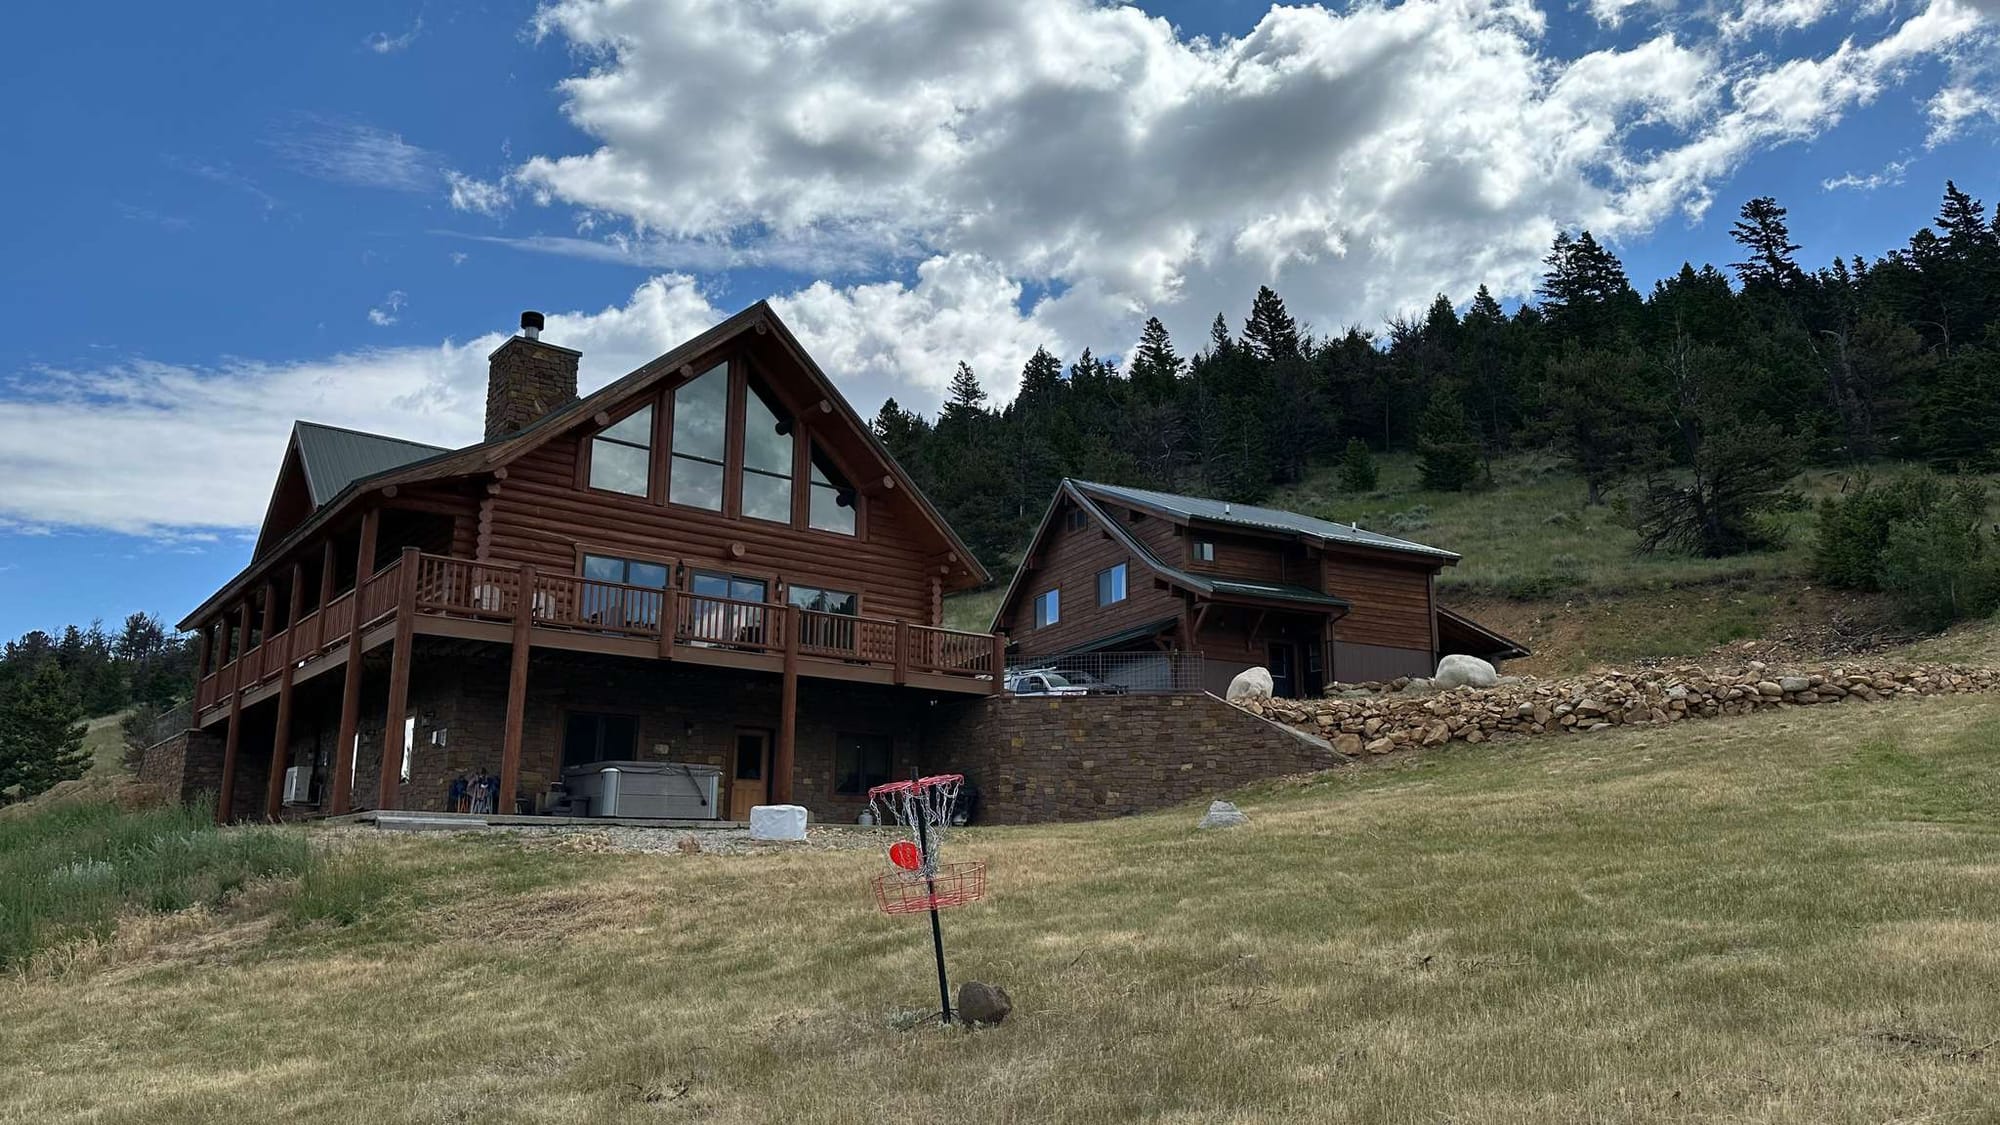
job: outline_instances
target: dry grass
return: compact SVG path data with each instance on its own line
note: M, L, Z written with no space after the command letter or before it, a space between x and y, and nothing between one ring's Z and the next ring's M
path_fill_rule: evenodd
M1265 787L1242 796L1250 827L1198 835L1191 809L1100 824L962 832L953 848L992 864L993 900L946 917L955 975L1006 984L1018 1006L1007 1025L968 1033L902 1025L934 999L922 921L877 917L862 894L870 853L606 856L481 838L370 840L379 894L353 924L168 926L72 973L0 982L0 1119L172 1123L220 1120L865 1122L1696 1121L1816 1122L1971 1121L2000 1118L2000 1011L1990 1002L2000 971L2000 702L1963 696L1872 708L1821 708L1577 739L1470 748Z

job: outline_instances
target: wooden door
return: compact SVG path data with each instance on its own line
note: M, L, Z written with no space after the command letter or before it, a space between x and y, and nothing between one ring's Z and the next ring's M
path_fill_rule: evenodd
M1269 661L1268 668L1273 684L1273 696L1280 698L1297 698L1297 686L1295 661L1296 649L1292 642L1271 642L1268 646Z
M756 730L741 730L736 733L729 793L729 819L733 821L748 821L752 807L769 803L771 739L768 732Z

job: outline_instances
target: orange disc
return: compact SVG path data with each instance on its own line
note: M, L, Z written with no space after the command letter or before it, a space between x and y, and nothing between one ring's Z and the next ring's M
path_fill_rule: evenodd
M898 867L907 870L917 870L922 862L919 850L915 844L907 840L898 842L889 849L888 856L892 863Z

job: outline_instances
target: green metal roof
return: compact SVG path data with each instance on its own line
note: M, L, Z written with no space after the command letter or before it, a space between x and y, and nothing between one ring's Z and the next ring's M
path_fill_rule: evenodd
M300 420L295 423L294 433L314 508L328 503L353 481L447 452L446 448Z
M1331 542L1407 553L1455 563L1461 556L1449 551L1363 529L1281 510L1205 498L1082 481L1071 481L1079 489L1112 500L1155 509L1179 517L1258 530L1303 535Z
M1295 602L1330 607L1346 607L1350 604L1341 598L1306 587L1289 584L1276 584L1208 576L1206 580L1214 593L1278 601Z

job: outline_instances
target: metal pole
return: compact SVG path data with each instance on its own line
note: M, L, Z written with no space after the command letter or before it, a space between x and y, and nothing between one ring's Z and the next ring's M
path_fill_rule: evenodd
M936 894L931 848L924 818L920 809L914 817L917 823L921 862L926 875L927 890L931 904L929 911L940 997L941 1022L948 1025L952 1022L952 1015L939 916L935 902Z

